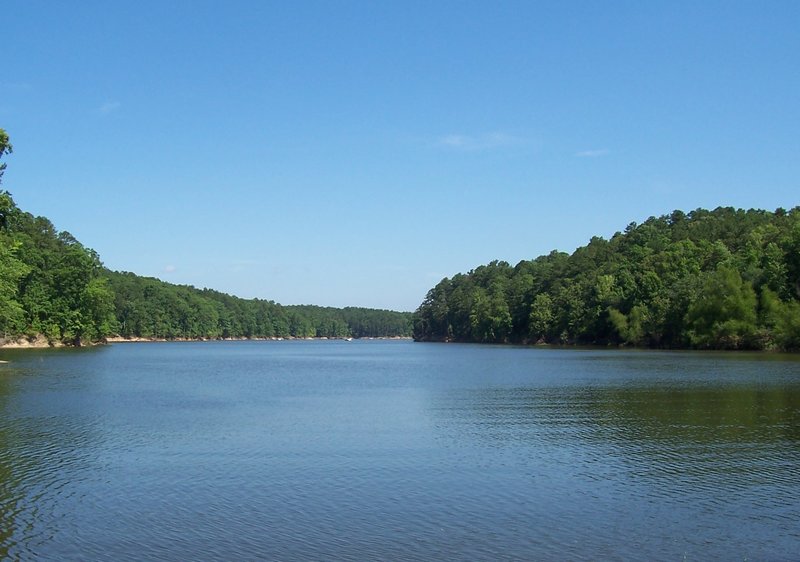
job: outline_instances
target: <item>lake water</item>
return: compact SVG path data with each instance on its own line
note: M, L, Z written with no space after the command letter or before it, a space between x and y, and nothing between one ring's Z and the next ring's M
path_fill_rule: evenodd
M0 397L0 557L14 559L105 560L356 560L519 559L796 560L800 558L800 357L783 355L523 348L380 341L287 341L125 344L83 350L0 351Z

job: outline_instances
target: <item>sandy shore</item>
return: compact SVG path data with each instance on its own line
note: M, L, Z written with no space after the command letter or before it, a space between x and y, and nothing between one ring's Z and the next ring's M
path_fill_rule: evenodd
M14 339L0 339L0 348L13 349L38 348L61 347L65 345L60 342L50 342L45 336L40 335L33 338L22 337Z

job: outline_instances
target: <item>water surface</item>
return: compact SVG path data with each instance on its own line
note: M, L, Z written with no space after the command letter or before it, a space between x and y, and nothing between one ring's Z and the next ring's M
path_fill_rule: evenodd
M0 556L13 559L112 560L349 559L528 559L797 560L800 544L800 360L786 355L521 348L380 341L288 341L122 344L87 350L1 351L12 363L0 366Z

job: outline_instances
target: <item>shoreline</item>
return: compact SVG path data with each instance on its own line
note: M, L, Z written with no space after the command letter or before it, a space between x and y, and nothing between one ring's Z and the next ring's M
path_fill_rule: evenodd
M412 340L412 336L369 336L357 338L358 337L297 337L293 336L281 337L276 336L268 337L226 337L207 338L203 337L193 338L167 338L153 337L149 338L141 337L132 337L128 338L121 336L113 336L105 339L104 343L148 343L171 342L184 342L188 343L195 342L232 341L340 341L367 340Z
M42 335L38 335L32 338L23 336L16 338L12 338L0 339L0 349L31 349L54 348L71 347L59 341L52 342Z
M221 341L301 341L312 340L316 341L335 340L345 341L360 340L412 340L411 336L373 336L357 338L343 337L295 337L291 336L285 337L244 337L190 338L134 337L112 336L105 338L101 341L91 342L82 341L77 345L56 341L51 341L41 335L32 338L26 337L0 339L0 349L32 349L89 347L117 343L125 343L198 342Z

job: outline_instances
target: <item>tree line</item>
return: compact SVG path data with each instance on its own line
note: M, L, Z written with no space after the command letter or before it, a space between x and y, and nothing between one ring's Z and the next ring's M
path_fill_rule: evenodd
M676 211L660 217L651 217L641 224L633 223L607 240L597 236L571 254L556 251L515 265L498 260L443 280L430 290L414 315L413 337L422 341L437 341L625 345L662 348L744 349L800 350L800 206L788 211L745 210L723 207L712 210Z
M309 305L285 306L270 300L240 298L210 289L200 289L190 286L169 284L154 278L142 277L132 273L106 271L105 274L114 295L115 332L123 337L174 338L257 338L284 337L386 337L409 336L411 332L411 314L393 311L350 307L342 309Z
M105 269L95 251L85 247L66 231L58 231L47 218L34 216L18 208L9 192L0 190L0 339L42 335L50 341L74 344L101 340L109 336L175 339L273 337L378 337L409 336L411 332L411 313L350 307L342 309L314 306L283 306L272 301L257 299L243 299L213 290L170 284L159 280ZM12 151L8 135L0 128L0 158ZM5 166L3 162L0 166L0 182Z

